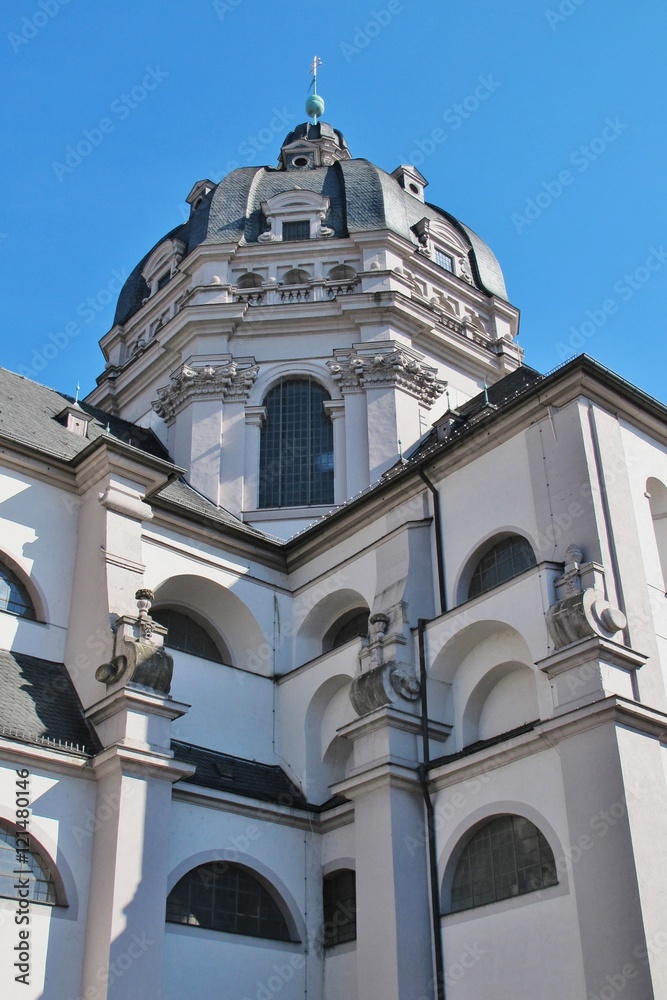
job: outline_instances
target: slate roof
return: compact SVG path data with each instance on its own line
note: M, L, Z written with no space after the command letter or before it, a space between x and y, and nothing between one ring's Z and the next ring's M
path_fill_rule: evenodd
M479 287L488 293L508 299L501 268L493 252L475 232L438 206L422 203L402 188L398 180L365 158L339 160L331 166L301 171L296 178L294 172L267 166L240 167L222 179L188 221L172 230L149 251L128 277L119 297L114 323L123 324L140 308L149 291L141 273L147 258L166 239L178 239L186 245L186 256L202 243L211 244L231 242L253 244L267 227L260 204L273 196L298 186L330 198L330 208L324 224L333 229L336 237L345 237L352 233L389 229L417 246L417 238L412 228L423 218L434 220L445 218L461 235L468 246L474 279ZM312 138L313 128L305 122L288 134L285 145L309 129ZM346 150L344 136L322 121L319 127L338 137Z
M0 736L31 744L45 746L92 755L101 749L96 735L87 722L74 685L64 665L23 654L0 650Z
M111 415L84 402L79 404L81 410L93 417L88 426L88 437L83 437L69 431L56 418L67 406L73 404L73 399L6 369L0 369L0 433L16 441L37 448L41 451L64 460L71 460L94 440L104 434L109 426L109 436L135 447L147 454L169 461L168 453L153 432Z
M456 431L465 430L467 426L474 424L474 418L487 411L497 410L545 377L527 365L522 365L469 400L458 409L459 418L454 427ZM437 432L435 427L429 430L405 457L409 461L418 458L437 443ZM388 474L405 464L405 460L389 470Z
M208 499L192 487L182 477L171 482L155 496L150 501L157 506L177 507L203 519L216 521L223 525L233 527L248 534L265 539L271 537L265 533L241 521L222 507L217 507Z
M88 437L83 437L68 430L56 418L73 399L6 369L0 368L0 434L16 442L38 449L41 453L67 462L72 460L102 434L128 444L146 454L171 463L168 452L152 431L116 417L84 402L79 404L82 411L93 417L88 426ZM265 540L270 536L244 523L227 511L217 506L190 486L181 478L171 482L152 501L167 507L178 509L187 515L204 518Z
M171 744L176 759L180 762L197 766L194 775L185 779L189 783L294 808L311 809L303 795L291 782L283 770L277 765L271 765L238 757L175 740Z

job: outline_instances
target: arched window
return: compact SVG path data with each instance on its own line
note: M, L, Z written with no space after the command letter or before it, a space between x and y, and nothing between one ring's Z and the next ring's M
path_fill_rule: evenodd
M27 897L31 902L56 905L58 901L54 879L47 863L35 845L33 837L20 828L14 829L0 820L0 896L12 899L20 899L18 888L27 889L28 893Z
M511 535L492 545L483 555L477 564L472 575L468 591L468 598L472 599L515 577L536 564L535 556L529 542L523 536Z
M327 279L333 281L352 281L356 278L357 274L356 270L349 265L339 264L330 269L327 275Z
M151 611L151 616L160 624L169 629L165 641L165 646L172 649L188 653L195 656L216 662L231 664L231 659L228 651L225 647L219 648L220 643L216 643L204 627L187 614L171 608L159 608Z
M325 876L323 882L323 946L327 948L339 944L356 940L356 891L355 872L348 869L342 869Z
M368 626L370 613L367 608L357 608L348 612L335 621L323 638L323 653L338 647L354 638L368 635Z
M238 278L237 285L238 288L262 288L263 280L261 275L255 272L247 272Z
M290 285L307 284L310 280L310 274L304 269L295 268L288 271L283 278L283 284Z
M556 885L558 881L553 852L540 830L526 818L516 815L503 815L490 820L473 835L466 845L456 867L452 886L450 912L458 912Z
M324 409L324 401L330 399L325 389L311 378L283 379L265 397L266 421L261 433L260 462L259 507L287 507L334 503L333 440L333 426Z
M169 894L167 901L166 921L237 934L279 940L291 940L286 921L275 899L253 874L240 866L223 862L213 862L195 868L182 877Z
M4 564L0 562L0 610L25 618L35 620L36 616L34 606L26 588L14 572Z

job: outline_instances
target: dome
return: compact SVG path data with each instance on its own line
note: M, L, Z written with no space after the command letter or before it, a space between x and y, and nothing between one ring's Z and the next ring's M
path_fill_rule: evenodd
M142 274L145 264L160 244L168 240L179 241L185 257L201 244L257 244L268 227L262 205L276 195L299 188L329 199L329 209L324 224L331 229L333 237L344 238L356 233L388 230L419 247L420 226L444 220L456 229L467 247L474 284L485 293L508 299L500 265L488 245L468 227L436 205L425 203L403 188L396 171L392 176L365 158L352 159L342 132L325 122L314 124L306 122L293 129L284 140L278 167L254 166L237 168L195 201L188 221L171 231L151 249L129 276L120 294L114 322L122 325L140 308L150 291Z

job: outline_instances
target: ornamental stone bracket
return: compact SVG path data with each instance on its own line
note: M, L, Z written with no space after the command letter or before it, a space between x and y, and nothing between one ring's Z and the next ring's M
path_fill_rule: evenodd
M98 667L95 674L96 679L110 688L122 682L122 686L132 687L163 696L169 695L173 670L173 659L163 646L167 630L150 617L149 612L154 595L151 590L141 589L136 592L138 612L136 616L120 616L116 620L114 656L111 661Z
M245 402L259 373L259 367L253 358L233 359L222 365L192 365L184 364L172 375L170 384L157 390L159 398L151 403L155 412L169 423L190 401L213 398L228 402Z
M579 546L571 545L567 550L563 575L556 582L558 600L549 608L546 616L547 626L555 647L559 649L572 643L595 636L605 639L612 639L627 627L627 619L621 610L614 607L599 594L604 593L604 571L602 566L592 562L582 563L583 555Z
M359 656L360 672L351 685L350 698L354 709L359 716L365 716L376 710L402 701L415 702L420 696L420 683L410 664L399 661L398 655L408 642L399 628L403 620L403 607L401 603L385 613L377 613L370 616L368 644L362 648Z
M437 369L423 363L423 355L408 350L388 346L367 351L358 348L334 351L334 359L326 363L333 379L339 386L343 394L371 389L393 388L405 391L430 408L446 388L447 382L437 378Z

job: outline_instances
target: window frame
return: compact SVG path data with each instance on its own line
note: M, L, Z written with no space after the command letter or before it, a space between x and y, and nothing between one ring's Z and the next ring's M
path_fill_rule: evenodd
M160 624L169 630L164 643L165 648L177 652L182 652L210 662L218 663L229 666L233 665L231 654L227 645L219 635L211 633L210 626L203 622L200 616L195 616L190 609L186 609L170 604L166 604L151 608L151 616ZM169 633L170 625L164 625L159 616L166 616L175 614L182 618L204 634L217 653L216 657L207 656L205 653L186 648L182 645L172 645L169 640ZM172 643L175 637L172 632Z
M172 925L192 927L204 930L270 941L293 942L294 938L283 902L273 888L253 870L244 865L225 861L210 861L195 866L184 873L168 893L165 908L165 922ZM198 905L201 910L210 910L212 916L211 923L197 923L190 920L193 914L189 912L188 919L175 919L173 911L170 917L170 905L188 911ZM257 911L255 915L242 911L250 908L250 902L239 906L239 886L242 881L246 881L248 890L252 890L257 902ZM207 905L203 892L198 903L193 902L191 888L211 888L211 905ZM221 909L224 903L230 904L230 895L234 895L236 904L233 914L233 926L221 926L226 916L232 916L232 910ZM188 893L187 902L178 902L170 898L187 883ZM254 933L262 930L262 923L280 925L280 934ZM223 880L236 875L234 886L223 887ZM248 929L250 920L257 921L258 925L253 931ZM196 885L195 874L205 872L199 877L200 886ZM219 898L216 922L216 890ZM261 913L262 907L270 912L270 916ZM244 922L246 929L239 929Z
M4 583L8 589L6 594L0 593L0 612L9 614L15 617L30 621L38 621L39 617L36 605L30 590L19 574L8 563L4 557L0 556L0 589ZM12 599L13 590L21 600L21 602ZM10 607L13 602L20 610Z
M356 942L357 938L356 874L354 870L349 868L341 868L323 875L322 886L322 947L326 949L352 942ZM344 882L351 883L351 894L339 885ZM351 907L354 911L352 916L344 911L344 907ZM343 919L335 919L343 912Z
M461 838L452 858L447 898L442 908L445 915L457 915L487 906L505 902L560 886L554 852L547 838L538 825L526 816L516 813L506 813L488 817L471 829ZM481 847L487 847L483 842L488 833L488 850L491 877L483 880L477 880L477 884L493 882L493 887L486 888L487 895L493 892L493 898L480 898L475 902L475 880L472 876L469 881L470 891L468 898L472 902L462 905L454 900L457 889L457 876L466 863L471 865L470 849L475 844L478 856L482 854ZM496 844L497 850L494 859L494 848L491 842L492 827L506 820L512 820L512 853L515 861L513 870L495 871L503 862L500 852L503 848L508 852L509 844ZM516 829L518 824L525 824L528 829L529 837L522 838L524 843L532 837L537 843L537 861L530 865L519 866L517 862L517 846ZM526 873L532 868L540 868L540 883L520 888L522 874L527 879ZM500 880L509 876L515 876L516 891L507 891Z
M496 534L483 545L477 549L474 555L468 562L468 570L462 577L462 602L473 600L482 596L520 576L537 565L537 560L534 549L530 541L523 535L515 531L509 531L500 535ZM525 566L514 566L514 562L520 558L518 553L512 552L510 557L513 567L510 573L502 577L497 573L494 581L486 585L480 581L479 589L475 589L476 585L475 579L478 573L482 579L485 572L490 573L493 566L483 567L484 562L495 554L495 569L499 566L497 555L497 550L508 543L516 543L517 547L522 546L524 555L529 557Z
M333 507L335 494L335 464L333 424L326 407L331 397L326 387L317 379L309 374L287 374L272 384L265 393L263 403L266 416L260 432L257 510L298 509L317 506ZM307 406L299 402L299 387L307 386ZM306 416L306 426L298 423L298 414Z
M5 893L3 883L6 878L13 884L19 877L29 882L29 892L36 885L42 884L46 885L51 898L29 898L30 905L42 905L52 907L67 907L62 884L62 880L53 862L32 833L19 827L4 818L0 818L0 860L5 853L10 855L9 861L10 871L5 873L0 863L0 899L19 901L18 893ZM33 867L29 866L31 874L26 880L25 862L20 864L21 872L17 875L17 838L28 842L30 847L22 850L22 854L31 855L40 874L49 876L45 878L30 877L35 874Z

